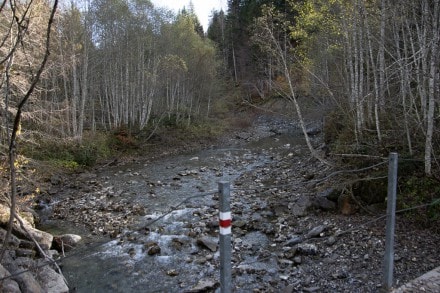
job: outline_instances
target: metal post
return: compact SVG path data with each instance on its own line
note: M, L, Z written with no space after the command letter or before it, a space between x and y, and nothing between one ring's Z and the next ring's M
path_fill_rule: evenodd
M232 280L231 273L231 252L232 248L231 241L231 226L232 220L230 208L230 186L229 182L222 181L218 183L219 192L220 196L219 213L219 219L220 233L219 237L220 247L220 285L221 293L230 293Z
M394 252L394 245L395 223L396 202L397 182L398 153L390 153L389 158L388 183L387 206L386 241L385 245L384 268L384 285L385 289L389 290L393 285Z

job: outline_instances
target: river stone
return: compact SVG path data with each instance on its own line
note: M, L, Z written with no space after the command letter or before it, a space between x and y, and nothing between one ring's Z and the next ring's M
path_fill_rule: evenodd
M297 247L289 247L288 250L285 250L284 255L285 257L289 259L293 259L295 256L297 251Z
M21 293L21 291L17 282L10 278L5 278L0 284L0 292L9 293ZM0 263L0 278L4 278L11 275Z
M136 249L132 247L132 249L131 247L128 251L128 253L131 258L135 257L136 253Z
M29 240L33 240L34 239L40 246L43 250L49 250L52 245L53 237L53 235L49 233L33 228L26 220L22 219L21 219L23 223L24 229L17 224L14 224L14 232L23 237ZM32 235L31 236L30 238L28 234Z
M197 264L202 265L206 264L208 260L207 259L206 257L199 257L201 258L196 258L194 262Z
M295 245L300 243L304 241L304 237L299 235L296 235L292 236L290 240L287 241L285 245L288 246L295 246Z
M338 190L333 188L329 188L317 194L317 197L325 198L334 202L336 202L338 199L341 193L341 190Z
M82 240L81 236L73 234L63 234L65 235L58 236L54 236L52 247L53 248L59 251L63 251L61 250L67 251L71 250L74 247Z
M170 269L172 270L168 270L166 273L167 275L172 277L177 276L179 275L178 271L174 269Z
M333 273L332 276L335 279L344 279L348 277L349 275L349 273L343 268L341 269L340 269Z
M239 219L241 220L234 220L234 227L242 228L246 226L247 222L246 221Z
M242 241L243 241L242 245L246 247L253 248L264 248L268 246L270 242L268 237L263 233L258 231L254 231L256 232L251 232L242 237Z
M18 247L20 244L21 240L19 239L15 236L11 234L8 243L9 247ZM5 234L6 236L7 231L1 228L0 229L0 239L5 239Z
M183 291L186 293L210 292L212 291L219 286L219 283L213 280L207 279L203 280L200 280L194 287L189 290Z
M330 200L325 197L318 197L314 199L314 204L316 207L325 211L329 211L337 209L336 208L336 203Z
M16 256L19 257L27 257L31 258L35 257L36 253L36 251L32 249L22 249L18 248L20 249L16 249Z
M312 238L320 236L320 235L326 228L326 226L325 225L321 225L316 227L315 227L309 231L306 235L307 238Z
M197 239L197 243L199 246L207 248L213 252L215 252L217 251L218 243L218 239L219 238L215 237L204 236Z
M310 127L306 129L307 134L311 136L314 136L321 133L322 129L321 130L321 126L315 125L314 126L310 126Z
M294 216L298 216L299 217L307 215L307 211L313 206L313 202L311 200L308 196L301 196L293 206L291 207L292 213Z
M283 287L282 293L291 293L295 292L295 286L291 284L289 285L284 288Z
M161 253L161 249L159 245L156 244L156 245L151 246L148 250L147 254L151 256L154 255L160 254Z
M304 288L302 289L306 292L317 292L322 288L315 286L317 287L310 287Z
M14 277L14 279L18 284L21 290L21 292L38 293L45 293L45 290L41 287L39 283L34 277L31 272L27 271ZM23 270L23 268L21 268L11 273L13 273L18 272Z
M301 243L303 244L298 244L297 251L302 254L305 255L314 255L318 254L318 249L316 245L307 243Z
M331 246L335 244L337 240L336 237L332 236L331 236L327 239L326 244L329 246Z
M35 249L36 246L34 242L32 241L25 240L21 239L19 244L19 248L26 249Z
M19 213L20 217L27 221L32 227L35 227L35 218L33 213L29 211L20 211Z
M67 285L64 280L63 276L59 274L50 267L48 266L43 266L39 272L38 274L40 279L45 281L44 282L45 292L50 293L65 293L69 292L69 289Z

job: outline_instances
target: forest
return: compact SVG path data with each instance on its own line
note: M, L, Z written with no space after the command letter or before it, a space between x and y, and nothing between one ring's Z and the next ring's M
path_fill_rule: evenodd
M342 1L305 0L301 1L229 1L228 15L224 16L221 12L215 15L207 36L217 42L228 65L230 78L241 85L249 97L257 95L262 99L272 96L281 96L295 103L298 97L304 97L320 104L324 104L329 111L325 116L326 142L331 143L334 153L383 155L391 151L397 151L407 157L423 160L425 174L432 175L437 172L439 166L435 155L439 145L438 124L439 96L439 1L433 1ZM225 36L218 35L222 31L226 31ZM224 30L221 23L226 23Z
M66 164L81 165L94 164L96 157L108 155L108 150L98 143L110 133L116 139L119 148L130 147L136 136L148 141L158 129L169 127L181 130L202 125L205 133L222 124L220 112L232 112L244 104L262 106L271 99L284 99L291 102L307 139L306 126L302 117L304 100L307 107L322 106L327 110L322 115L326 145L330 153L348 156L385 156L391 151L397 151L402 157L420 162L421 173L438 180L440 167L436 152L439 148L439 25L439 0L398 1L380 0L301 0L279 1L257 0L228 0L228 11L213 11L210 27L204 32L191 5L178 13L155 8L149 0L96 0L64 2L40 0L30 1L3 0L1 5L0 84L2 94L0 116L0 151L3 158L9 157L10 169L14 169L17 154L40 159L49 159ZM307 143L312 155L326 162L312 145Z
M188 213L192 224L181 222L183 240L171 241L179 249L192 248L185 256L185 263L210 267L208 274L214 274L216 242L208 255L199 236L212 235L216 229L218 190L207 191L213 181L238 175L235 202L238 213L239 254L281 265L273 274L246 266L239 275L253 271L261 284L243 278L245 285L280 289L282 285L315 291L338 282L331 290L351 292L364 285L377 292L383 248L383 216L370 220L384 211L387 197L386 162L390 153L398 152L398 174L399 254L395 267L399 281L407 281L438 265L437 248L440 217L440 162L438 156L440 145L440 0L227 0L227 11L213 11L209 27L202 27L191 2L178 13L154 6L150 0L0 0L0 214L0 291L10 285L37 284L41 278L41 286L60 285L64 288L53 292L69 292L61 270L48 253L58 243L64 256L64 235L70 235L69 250L81 240L81 236L72 234L58 235L35 228L43 222L36 211L48 211L45 217L65 222L71 228L86 227L91 235L119 239L118 248L139 241L127 232L148 237L155 234L153 224L175 211ZM150 285L164 286L158 276L176 280L188 273L188 279L178 284L180 290L196 281L190 269L181 269L170 260L171 270L154 269ZM222 157L210 165L196 156L172 161L160 159L200 149L217 150ZM138 250L144 259L154 261L162 248L149 240ZM315 249L308 255L299 255L298 242L322 239L322 253ZM240 149L243 145L260 144L266 138L281 145L276 148L258 145L259 150ZM50 263L58 281L32 276L32 270L38 275L47 268ZM263 125L266 137L253 136L256 128L253 123ZM256 245L241 245L249 235L258 235ZM122 272L136 277L139 272L117 263ZM154 219L141 228L133 228L140 218ZM239 156L223 146L229 143L244 153ZM132 248L122 253L131 259L138 253ZM281 135L290 135L293 144L281 142ZM23 260L23 272L15 265L16 257ZM85 264L86 281L94 276ZM201 207L189 200L206 200ZM50 261L42 266L38 256ZM28 289L21 292L52 292ZM118 281L131 281L113 274ZM158 226L158 235L168 230ZM203 262L193 258L205 254ZM333 249L335 254L327 258L327 252ZM344 264L338 254L347 256ZM180 204L170 203L177 196ZM283 128L295 128L294 134Z

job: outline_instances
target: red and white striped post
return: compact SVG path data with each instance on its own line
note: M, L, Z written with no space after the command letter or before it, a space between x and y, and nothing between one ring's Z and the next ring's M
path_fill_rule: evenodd
M220 200L219 201L219 221L220 233L219 237L220 251L220 285L221 293L230 293L232 280L231 273L231 252L232 248L231 241L231 232L232 220L230 206L230 186L229 182L222 181L218 183Z

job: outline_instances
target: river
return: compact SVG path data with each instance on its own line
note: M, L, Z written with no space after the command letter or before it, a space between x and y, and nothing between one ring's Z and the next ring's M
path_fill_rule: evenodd
M212 148L167 158L153 162L138 161L120 166L105 167L97 171L95 180L101 184L102 190L117 190L117 196L108 200L120 200L122 196L125 201L142 206L144 212L137 217L130 226L117 235L117 239L111 239L97 235L91 235L82 229L76 229L69 223L52 220L46 221L46 227L56 228L60 232L78 233L84 238L84 242L66 255L62 262L62 268L70 287L77 292L182 292L192 290L201 282L206 282L205 288L218 286L219 274L219 251L215 248L210 250L206 245L216 245L218 236L217 222L218 210L218 197L216 192L219 181L229 181L233 189L237 178L273 160L275 156L290 156L292 151L304 150L304 141L296 128L292 128L283 134L275 135L268 132L260 139L223 148ZM234 239L236 250L240 245L270 247L269 240L263 232L249 232L243 239ZM277 270L276 260L257 262L253 256L248 256L246 260L254 262L254 269ZM241 277L240 284L254 283L256 279L247 275ZM232 192L232 201L240 201ZM246 285L242 285L243 293L247 290ZM263 184L257 180L256 185Z

